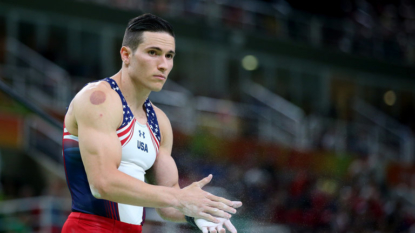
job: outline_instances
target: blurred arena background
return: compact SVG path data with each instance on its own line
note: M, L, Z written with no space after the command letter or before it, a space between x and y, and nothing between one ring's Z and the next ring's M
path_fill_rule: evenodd
M119 51L125 27L129 19L146 12L151 12L169 20L175 28L177 53L175 66L163 91L151 94L150 99L170 117L174 131L173 155L179 168L181 187L212 173L214 177L208 190L243 201L244 205L232 219L239 232L340 232L356 233L367 232L415 232L415 2L408 0L348 0L336 1L262 0L58 0L0 0L0 232L59 232L70 211L70 195L67 189L61 155L62 122L66 109L74 94L88 82L110 76L120 68ZM173 224L162 221L152 209L148 208L144 232L194 232L184 224Z

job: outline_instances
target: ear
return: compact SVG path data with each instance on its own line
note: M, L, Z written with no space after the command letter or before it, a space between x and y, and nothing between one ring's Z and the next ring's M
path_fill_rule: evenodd
M129 65L130 61L130 56L132 53L131 49L129 47L123 46L122 47L120 51L121 59L125 65Z

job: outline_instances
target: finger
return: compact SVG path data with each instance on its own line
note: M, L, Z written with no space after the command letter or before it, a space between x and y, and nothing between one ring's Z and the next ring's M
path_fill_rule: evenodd
M226 205L231 207L233 206L233 202L227 199L220 197L214 195L210 193L208 193L207 198L208 198L213 201L218 202L224 203Z
M202 188L211 181L212 177L211 173L210 175L206 177L198 182L197 182L200 188Z
M238 201L232 201L233 204L232 207L237 208L241 207L242 206L242 202Z
M202 230L203 233L208 233L208 231L207 227L203 227Z
M225 211L229 213L234 214L236 213L236 209L233 208L223 203L219 202L213 202L213 200L210 204L210 206L216 208L220 210Z
M215 228L216 227L209 227L209 233L217 233L217 232Z
M226 233L226 229L223 228L222 225L223 224L219 224L217 227L218 232L221 233Z
M224 222L225 227L232 233L237 233L237 231L235 227L234 228L233 224L228 220Z
M201 218L214 223L220 223L222 222L218 219L209 214L203 212L199 214L200 215L195 217L200 218Z
M207 207L205 212L211 214L211 215L227 219L231 218L231 215L222 210L216 209L218 208Z

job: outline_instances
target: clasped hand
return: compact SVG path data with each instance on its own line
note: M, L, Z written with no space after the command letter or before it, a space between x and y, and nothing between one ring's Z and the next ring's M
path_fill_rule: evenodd
M226 229L231 232L232 233L237 233L237 231L236 229L230 221L229 219L220 218L216 218L221 222L219 223L215 223L207 221L204 219L195 219L195 222L199 229L202 230L203 233L226 233ZM224 225L227 228L223 228Z
M178 198L179 202L180 202L178 207L179 211L188 216L193 217L196 219L204 219L210 222L215 223L222 223L218 218L229 219L231 215L236 213L236 208L242 207L242 203L238 201L231 201L221 197L216 196L205 191L201 189L212 180L212 175L211 175L182 189Z

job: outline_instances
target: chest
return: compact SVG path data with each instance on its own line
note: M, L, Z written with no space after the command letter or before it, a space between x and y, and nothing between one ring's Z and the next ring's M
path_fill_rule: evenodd
M134 120L131 124L125 131L128 131L123 134L123 132L118 134L120 141L122 145L122 155L121 162L141 167L144 170L148 170L154 164L157 154L158 148L154 141L152 133L150 130L148 125L141 124Z

